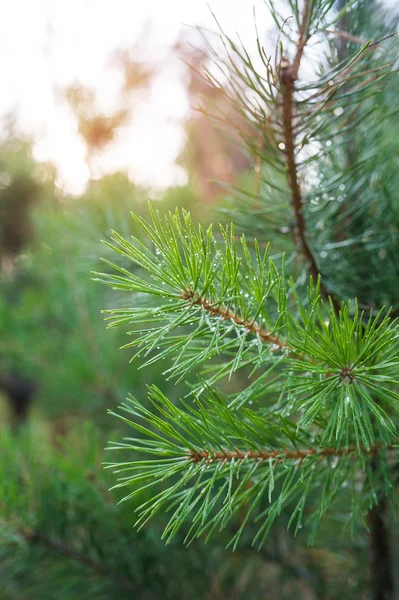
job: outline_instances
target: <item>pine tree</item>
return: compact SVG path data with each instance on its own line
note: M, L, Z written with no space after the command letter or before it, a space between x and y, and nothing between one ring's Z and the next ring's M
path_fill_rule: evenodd
M269 6L280 35L274 55L267 55L257 35L257 58L221 31L227 58L218 60L220 81L212 68L204 76L209 85L220 88L250 129L238 132L253 159L255 178L253 189L236 186L234 206L224 210L236 224L221 225L217 232L195 225L186 211L161 216L153 209L151 222L133 214L137 228L148 237L145 243L138 236L128 240L115 233L109 247L125 259L123 265L106 261L107 269L96 278L134 297L131 307L105 311L111 326L133 324L131 347L150 364L166 359L165 377L187 382L187 396L176 406L156 386L149 386L149 406L129 397L118 416L138 433L110 447L126 454L125 460L108 464L121 477L115 487L128 489L126 500L146 494L137 516L140 527L160 511L169 511L164 536L168 542L188 523L186 542L234 527L229 547L236 548L243 533L251 527L254 544L261 548L281 514L289 514L288 525L296 534L303 526L313 543L326 514L340 522L354 535L364 527L369 530L373 598L393 599L394 589L388 520L397 507L398 400L398 273L397 142L394 136L397 51L391 25L370 16L374 7L364 0L335 7L335 0L289 0L287 14L279 15L272 1ZM215 119L224 121L216 106ZM126 259L134 265L134 273L126 265Z

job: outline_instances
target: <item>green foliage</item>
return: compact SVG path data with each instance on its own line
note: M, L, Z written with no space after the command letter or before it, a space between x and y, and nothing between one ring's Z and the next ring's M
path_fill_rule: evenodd
M111 326L142 323L150 327L132 332L136 339L127 346L139 346L139 352L156 351L147 364L172 356L173 362L166 374L185 378L195 367L202 373L200 386L195 388L194 399L184 402L181 410L154 388L149 396L154 408L149 410L133 399L123 408L146 422L144 426L132 419L125 421L143 435L145 439L129 439L121 447L157 457L124 463L116 470L123 473L121 486L135 486L127 498L170 479L170 487L163 488L139 510L140 524L166 505L174 509L164 534L170 540L188 516L194 522L187 539L225 526L229 519L246 506L248 516L233 539L236 543L250 514L255 513L258 525L255 541L263 542L274 519L288 503L292 507L292 523L301 526L307 496L320 486L322 503L307 514L306 520L317 523L339 492L353 492L351 517L356 519L372 505L376 486L391 489L390 478L370 483L370 463L365 461L364 451L374 451L375 444L392 447L397 436L398 392L397 324L387 316L366 317L350 304L342 306L339 315L321 300L317 288L309 287L307 306L289 288L266 251L250 254L244 237L240 253L236 248L233 230L222 229L224 240L218 243L210 229L194 228L188 214L171 214L163 219L152 211L152 223L134 217L154 244L153 252L136 238L129 242L116 235L117 246L109 245L143 271L143 277L116 266L121 275L103 274L100 278L116 289L148 295L156 300L156 306L111 309ZM208 389L210 385L248 365L250 382L243 391L230 395L228 404ZM364 469L363 493L359 495L356 478L359 468ZM255 509L266 494L270 505L257 515ZM257 409L234 409L257 398ZM209 375L208 358L218 357Z
M312 450L297 451L315 444L308 432L279 415L266 417L245 408L234 413L215 395L202 401L197 400L195 409L185 402L183 410L173 405L154 387L150 395L154 408L152 412L133 400L123 408L135 418L126 422L146 436L115 446L124 449L139 451L159 458L117 464L116 472L122 474L122 482L115 487L134 486L135 490L125 497L125 501L162 482L172 480L169 487L162 486L161 491L140 507L138 524L143 525L160 510L166 508L171 515L163 536L170 542L187 518L193 523L184 541L189 542L198 535L206 534L207 540L213 531L223 529L240 512L242 523L230 542L235 548L248 520L254 520L256 525L253 543L262 546L275 520L288 505L293 512L287 526L293 525L296 531L302 527L305 508L308 508L308 495L313 494L316 481L322 498L321 504L307 511L306 519L316 525L345 483L350 486L345 493L350 499L350 493L357 494L354 485L358 466L350 449L339 458L339 469L335 463L336 457ZM364 494L355 505L359 513L368 508L368 495ZM136 421L140 417L146 425Z
M106 600L131 598L136 595L142 598L203 598L207 583L203 576L204 572L211 576L213 566L200 549L189 556L182 556L184 549L177 546L173 553L166 550L152 527L138 534L132 534L129 512L116 506L117 498L108 492L109 483L101 466L103 439L87 424L78 427L65 438L57 452L45 439L41 431L24 431L18 441L3 432L0 442L1 450L0 473L1 506L0 511L0 595L6 600L40 598L44 600L61 600L67 598ZM180 569L184 559L185 571Z
M297 329L302 338L296 338L295 348L310 358L299 361L290 361L294 375L287 386L292 395L294 408L302 412L297 424L307 428L313 422L327 424L321 441L339 446L348 444L355 439L358 449L362 444L368 449L379 440L386 442L397 435L394 424L382 407L389 411L396 411L398 398L395 388L399 383L395 378L398 367L397 325L387 316L383 319L380 314L367 320L356 310L351 318L347 308L343 308L338 318L333 310L321 312L319 307L314 311L316 318L309 320L310 327ZM329 366L328 372L323 365L326 361ZM309 374L313 375L313 382L309 381ZM332 411L327 423L328 410ZM384 382L392 387L384 387ZM373 418L376 430L372 426Z
M359 2L352 8L350 3L340 11L332 9L333 2L313 1L305 40L306 45L295 87L292 143L302 200L302 213L311 236L308 240L323 280L336 295L345 298L357 297L362 308L397 304L397 203L395 199L398 182L396 128L397 114L397 42L390 36L395 32L397 17L390 20L380 4L366 0ZM232 201L222 210L253 240L271 242L273 251L286 251L286 264L298 282L306 282L302 252L298 244L292 243L295 219L290 206L290 185L287 169L287 133L282 112L282 65L287 58L294 66L299 34L293 22L300 23L306 2L290 3L286 10L269 2L281 38L276 48L264 47L258 33L256 37L256 51L252 54L239 42L221 32L226 54L217 56L217 69L212 65L204 76L210 87L225 90L225 96L246 121L248 131L240 129L241 142L252 158L256 175L232 190ZM223 123L223 116L216 105L209 116ZM227 122L226 127L234 130L235 122ZM384 270L378 267L384 260Z
M149 599L155 598L204 600L210 597L226 597L237 600L243 596L255 600L262 594L272 593L283 599L294 597L305 600L316 585L323 591L323 572L334 579L338 597L348 598L363 580L355 572L362 553L362 547L352 547L350 560L342 558L334 547L328 555L332 567L324 567L325 553L316 549L304 552L281 528L262 551L254 552L246 535L236 553L227 555L222 548L230 533L222 534L222 544L205 547L201 544L193 544L188 551L181 544L188 530L183 530L168 548L160 538L159 525L163 518L161 514L140 532L132 531L131 508L137 505L135 500L117 506L119 491L107 491L113 478L102 468L104 437L92 424L82 423L57 441L56 448L43 427L33 423L28 428L24 428L16 438L3 429L0 442L0 597L5 600L66 600L78 598L84 600L122 600L134 597ZM336 563L340 566L339 576L334 573ZM143 494L150 500L150 491ZM348 592L348 577L351 581Z
M275 51L265 50L257 32L254 53L221 32L223 48L203 78L210 97L217 98L211 117L233 130L230 139L241 139L251 168L231 191L234 199L219 212L235 224L212 229L195 192L186 188L169 189L159 203L166 217L147 207L147 194L120 172L92 182L84 197L70 200L54 188L54 172L33 162L29 145L12 140L0 146L0 249L2 253L0 375L15 372L38 384L32 426L15 437L2 428L0 439L0 596L6 600L162 598L344 598L363 597L368 584L364 555L373 513L393 531L385 507L397 510L398 403L397 244L397 141L395 135L397 49L390 35L396 24L385 26L375 4L369 0L336 7L331 0L279 3L283 16L270 6L280 36ZM82 96L75 106L91 150L107 142L128 114L123 106L113 116L91 115L94 98ZM104 434L81 426L66 434L73 420L87 414L103 430L103 405L114 405L132 392L121 408L115 440L104 457ZM124 56L127 91L151 75ZM108 238L110 230L118 231L106 245L103 272L95 275L114 291L89 281L88 271L99 271L99 237ZM196 537L211 538L213 544L205 550ZM102 307L109 325L107 332L98 316ZM139 531L132 531L132 512L136 512ZM304 537L316 545L311 550L301 547ZM128 353L134 353L134 367L127 368ZM159 539L162 526L169 549ZM225 544L236 553L223 553Z
M329 0L290 4L296 38L293 43L291 27L271 9L285 44L277 47L275 59L266 55L257 37L259 71L247 50L222 33L227 58L217 61L223 76L218 80L211 69L204 75L210 85L223 90L241 117L247 118L249 133L240 129L241 138L255 160L256 193L234 190L251 205L251 218L247 212L247 230L261 217L266 241L278 233L276 223L290 233L294 222L296 233L284 262L280 254L271 257L268 245L242 235L238 243L233 226L221 226L219 238L209 229L194 226L189 213L171 213L163 218L151 209L151 222L133 214L136 230L147 234L144 242L136 235L130 240L114 232L113 243L105 243L123 259L123 265L104 260L111 272L97 274L97 278L121 292L135 293L134 306L105 310L111 327L133 325L133 341L125 345L147 357L146 366L168 358L164 376L187 380L190 394L177 406L155 387L150 387L149 408L133 397L123 406L125 423L137 431L139 436L114 445L133 455L133 459L110 464L121 476L117 487L132 487L125 499L156 488L138 510L140 527L158 512L167 509L170 515L164 534L169 542L188 520L191 524L186 540L224 530L239 514L242 518L230 541L234 548L251 521L254 544L263 545L275 520L285 511L295 532L304 525L313 542L323 515L339 503L347 507L344 521L354 533L369 511L387 495L393 500L396 479L390 462L395 462L398 436L398 324L383 306L384 292L364 298L364 286L356 287L363 266L345 271L345 261L322 269L330 240L341 227L344 248L351 245L349 229L374 208L375 198L361 194L363 182L384 143L380 122L374 122L382 87L392 70L397 50L357 38L343 57L330 34L338 32L349 6L337 13ZM348 154L360 127L370 129L370 123L380 131L359 161ZM352 201L347 211L335 196L319 210L319 198L350 181ZM321 44L326 50L305 80L302 73L302 61ZM304 267L309 268L312 277L307 287ZM308 227L316 232L315 242L309 240ZM312 220L316 211L320 226ZM340 226L348 220L348 232Z
M122 345L124 338L123 330L104 331L102 320L94 317L109 301L106 289L101 292L88 276L89 270L99 266L100 238L109 234L111 228L117 228L127 236L132 229L125 215L131 210L148 215L146 192L134 186L124 174L113 174L94 184L83 198L58 200L44 197L31 213L29 226L33 233L33 238L22 254L15 259L12 271L9 275L4 271L1 278L0 313L1 330L0 351L0 382L2 374L14 373L34 383L36 388L34 411L43 418L67 420L89 415L105 427L104 407L122 400L131 389L136 389L139 397L145 399L144 379L141 371L126 368L126 354L115 353L114 348ZM159 369L153 371L154 378L159 386L164 388ZM111 189L113 194L113 204L109 204ZM172 396L179 393L177 389L170 392ZM179 200L176 194L173 203Z
M162 350L151 358L150 362L172 354L175 359L169 373L173 376L184 377L192 368L219 354L226 354L233 357L229 363L218 367L218 378L256 359L255 368L264 363L271 350L261 342L265 327L270 331L269 338L271 342L286 323L286 297L283 280L267 252L258 251L253 261L244 238L242 238L243 257L238 256L234 239L234 229L222 229L224 244L223 248L214 238L211 227L204 231L201 226L196 231L188 213L183 213L183 220L177 212L162 220L152 211L152 224L146 223L141 217L134 217L154 244L154 253L135 237L132 244L117 235L118 252L146 272L147 277L132 274L127 270L109 263L125 276L99 274L116 289L132 291L153 296L159 301L156 308L138 307L105 311L111 314L111 326L127 323L143 323L151 326L127 346L139 345L139 352L147 353L157 348ZM243 324L260 321L254 340L246 334L251 333ZM202 302L206 302L207 310L203 310Z

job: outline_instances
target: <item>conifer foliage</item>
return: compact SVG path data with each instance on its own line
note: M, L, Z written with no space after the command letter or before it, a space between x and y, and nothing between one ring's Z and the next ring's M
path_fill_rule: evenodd
M147 490L145 500L137 512L140 527L159 511L168 511L165 539L171 540L184 524L188 542L198 536L208 537L233 522L235 531L230 544L235 548L246 525L254 523L254 544L262 546L273 523L283 511L289 511L289 526L296 531L305 525L314 541L321 518L343 497L346 508L345 524L354 533L360 527L370 527L373 554L379 543L387 565L390 560L383 515L387 501L395 508L395 469L399 448L398 438L399 410L397 291L394 283L397 267L397 209L392 201L396 176L389 124L396 111L380 112L391 92L396 58L395 39L387 29L372 40L342 28L349 13L370 9L370 2L349 3L337 10L333 0L288 1L288 14L278 15L273 3L270 8L280 35L274 56L268 56L257 36L257 57L221 32L226 58L215 57L222 77L215 80L215 67L203 75L210 85L220 87L253 133L238 132L254 161L255 189L234 188L236 199L231 217L247 235L236 235L234 225L205 229L192 223L189 213L171 213L163 218L153 209L151 222L133 215L137 228L147 235L147 243L117 235L107 245L122 257L96 278L127 294L130 306L106 311L110 326L133 324L129 346L149 364L165 359L165 377L187 381L187 395L177 406L152 385L147 406L129 397L119 415L137 433L111 447L123 451L125 458L109 465L120 477L117 487L126 488L126 500ZM376 598L393 598L389 566L377 572ZM380 229L386 216L379 206L390 207L393 222L389 236ZM380 268L364 282L364 260ZM223 122L216 106L213 117ZM257 242L252 232L261 232Z

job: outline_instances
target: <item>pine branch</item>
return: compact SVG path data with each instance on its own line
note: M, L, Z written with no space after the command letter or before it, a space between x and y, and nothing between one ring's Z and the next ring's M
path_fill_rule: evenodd
M303 508L314 479L324 486L323 508L316 508L315 519L319 520L335 497L342 489L342 481L353 480L363 472L362 479L368 486L369 478L365 472L370 467L366 457L374 456L383 449L398 451L397 436L387 443L378 440L374 445L348 444L332 447L323 446L320 435L315 439L307 429L279 414L261 414L245 408L232 412L217 394L210 389L202 402L197 398L195 404L183 402L181 408L173 404L153 385L149 397L151 408L146 408L132 398L120 408L133 418L117 415L143 437L126 438L124 443L115 443L108 449L139 452L152 458L108 464L121 476L117 488L134 486L125 500L159 484L161 490L139 508L139 525L143 524L159 510L172 509L172 515L165 531L165 536L173 537L185 519L192 518L193 528L188 537L194 537L224 525L241 509L248 512L242 526L232 540L236 544L247 519L258 506L265 494L269 497L269 504L255 538L262 544L272 523L285 505L297 502L302 507L299 516L294 508L291 520L302 519ZM367 511L374 496L355 494L356 502L362 504L361 512Z
M301 413L299 424L309 427L323 417L327 420L323 432L325 445L336 444L373 446L375 442L374 428L370 425L370 416L374 414L380 428L379 434L384 442L389 442L395 434L395 425L386 412L387 408L394 407L398 396L393 389L380 383L394 381L394 370L399 360L393 355L397 330L395 322L377 315L366 322L356 306L343 305L338 314L334 305L327 306L320 298L318 285L309 287L307 308L302 307L302 300L294 294L292 305L298 316L293 320L287 313L287 290L284 280L268 256L268 251L261 253L256 243L254 256L249 252L245 239L241 238L242 254L237 251L234 229L223 230L223 247L213 238L211 230L203 232L192 225L189 215L183 213L184 227L178 213L162 219L154 213L152 225L141 219L137 219L155 242L155 254L135 240L133 244L116 235L117 244L114 249L151 275L151 280L108 263L124 275L102 274L101 279L115 288L154 297L159 305L107 310L111 314L112 326L127 323L150 323L150 328L134 332L136 338L126 346L139 348L138 353L151 354L145 365L172 355L174 364L165 372L181 379L200 366L207 379L196 389L197 393L243 367L252 367L251 377L261 367L268 365L266 372L253 380L248 388L231 400L231 406L238 406L251 398L270 393L270 405L278 399L278 410L284 414L293 408ZM223 358L212 366L207 361L217 355ZM381 408L374 399L380 398ZM274 332L283 332L284 338Z
M90 570L109 581L109 579L114 580L114 584L122 589L129 590L137 594L142 592L132 581L126 578L121 578L119 574L115 574L107 566L76 550L61 541L50 538L36 531L20 528L16 529L8 524L3 522L6 527L11 530L26 542L31 545L46 548L60 555L79 563L83 568Z
M312 252L306 238L306 225L303 213L303 207L302 194L299 182L295 156L296 156L293 126L294 112L294 81L292 71L292 66L283 62L281 66L281 78L283 98L283 124L285 151L287 170L292 197L292 201L294 212L301 248L310 265L310 273L316 282L320 274ZM327 291L322 284L323 296L328 297Z
M352 142L355 129L374 109L362 105L377 93L376 85L390 72L381 55L371 66L367 59L371 46L368 42L355 55L321 66L317 80L298 84L298 75L309 36L333 25L324 23L332 4L306 0L301 16L297 4L290 3L298 23L298 38L292 63L282 57L278 78L257 39L258 51L267 74L259 75L247 51L224 35L227 57L221 72L228 75L224 95L250 123L250 131L262 131L262 140L241 128L238 133L256 159L259 175L255 183L255 199L264 192L270 206L260 207L256 215L274 214L275 223L291 203L295 219L298 247L309 265L311 277L306 299L285 282L284 265L279 270L256 241L250 253L244 236L237 247L233 227L221 228L222 242L214 237L211 229L194 228L187 213L170 215L165 220L152 211L152 224L135 217L155 246L155 254L136 239L128 242L116 234L113 248L138 269L132 272L114 265L121 275L101 274L100 278L119 290L140 293L140 305L109 311L112 326L122 323L149 323L149 328L136 331L133 345L150 357L146 364L171 356L174 364L164 372L183 378L198 366L207 378L179 409L154 387L150 389L149 408L132 399L122 409L134 418L120 417L140 434L112 447L150 455L151 459L110 464L122 476L116 487L134 486L125 500L158 485L161 489L138 509L140 526L160 510L172 510L164 535L171 540L186 519L193 520L188 539L222 528L241 510L247 512L232 542L235 546L249 517L257 512L255 542L263 543L274 520L285 507L291 511L290 522L301 528L305 505L313 499L315 507L309 518L315 527L338 494L351 487L351 523L357 522L393 485L387 455L398 448L397 418L399 413L397 323L381 312L367 319L355 303L339 302L320 278L317 253L329 237L312 246L307 239L309 229L321 198L327 215L339 222L365 208L358 201L344 211L330 202L331 191L358 176L362 185L373 156L368 155L348 169L342 169L343 146ZM211 386L243 367L251 370L247 387L223 400ZM377 454L383 466L374 475L372 465ZM253 213L254 194L246 192L246 201ZM144 296L151 296L156 306L144 306ZM217 86L215 75L207 73L207 82ZM330 276L341 297L348 297ZM242 408L245 403L255 403L255 410ZM306 185L304 201L304 176L313 172ZM260 177L261 163L265 168L265 178ZM285 163L276 147L284 150ZM357 182L353 192L360 197Z
M239 211L247 220L237 214L237 202L231 214L235 220L246 227L253 210L253 201L264 201L257 222L251 221L252 235L264 236L265 229L269 231L268 241L274 240L277 230L274 220L285 228L291 228L291 222L286 220L285 191L281 175L285 175L288 183L298 236L296 244L308 263L315 282L320 271L328 275L328 283L322 279L320 290L326 299L330 294L335 308L339 311L339 299L353 295L339 286L339 279L345 278L346 269L340 269L340 278L331 276L331 265L326 260L324 246L328 239L313 228L320 222L320 210L308 205L324 204L326 213L330 214L334 207L331 200L337 200L335 210L344 208L342 215L355 214L360 210L367 210L367 200L370 190L366 189L360 202L339 204L345 196L337 191L351 175L342 165L341 149L351 144L355 128L360 123L362 128L367 127L365 118L370 118L370 124L374 126L369 100L381 90L379 85L392 70L395 60L387 60L389 53L373 52L390 34L375 42L366 41L359 51L338 62L334 52L328 57L329 69L321 61L313 65L315 73L319 70L314 80L298 84L297 79L306 46L315 38L315 45L319 42L315 35L328 31L329 38L336 33L330 33L339 16L328 23L327 13L333 4L304 0L302 15L297 4L290 4L298 25L298 37L292 62L284 58L274 70L258 38L257 42L259 57L263 64L262 71L257 70L248 51L221 32L229 58L220 61L223 75L218 83L214 73L207 72L206 77L209 84L225 92L226 100L234 104L239 114L249 122L250 130L262 132L270 119L269 135L264 137L261 149L255 140L259 135L239 133L244 143L256 162L255 193L243 195L240 189L231 189L240 204ZM353 183L354 189L367 179L366 172L372 168L371 161L358 164L352 171L358 181ZM360 294L362 307L379 306L364 294ZM271 2L271 9L282 34L286 34L286 22L277 18ZM329 173L332 160L334 175L329 181L323 171ZM278 148L284 145L285 170ZM372 65L376 70L369 78L371 53L373 53ZM316 243L310 244L308 232L310 227ZM302 180L307 184L305 205ZM334 291L328 286L334 280ZM304 160L297 158L301 150ZM312 224L313 214L318 219ZM281 79L286 81L286 91ZM338 230L342 229L337 218ZM309 166L312 170L308 179ZM319 174L315 179L314 170Z
M22 532L21 529L18 533L23 536L26 541L35 545L43 546L64 556L73 560L107 578L113 578L112 571L108 569L105 565L100 562L94 560L88 556L78 552L69 546L57 540L49 538L37 532ZM137 593L140 592L133 583L127 579L121 579L118 575L116 583L123 588L132 590Z
M186 291L182 291L182 299L189 300L191 304L201 306L206 311L214 316L218 316L222 319L234 322L236 325L244 327L247 331L259 337L264 342L280 349L289 347L286 342L266 331L255 321L246 320L232 311L219 305L215 306L214 302L208 301L205 297L197 296L191 288Z
M297 48L295 56L289 68L289 78L294 82L296 81L302 58L309 37L308 33L311 11L314 0L306 0L304 6L301 24L299 32L299 38L297 42Z
M282 119L284 146L288 179L291 192L292 202L301 249L310 266L310 272L315 282L319 280L321 274L318 267L312 251L307 241L303 202L296 161L296 148L294 128L295 108L295 83L297 79L302 57L308 40L308 31L310 15L313 0L306 0L301 23L296 53L292 63L283 58L280 67L280 79L282 95ZM325 298L330 297L337 312L340 306L339 302L327 289L320 279L320 290Z
M256 451L250 450L245 451L235 450L231 451L225 450L221 451L211 450L195 450L187 451L188 459L194 463L203 462L207 464L217 461L224 463L232 461L254 460L260 462L266 460L293 459L291 460L304 459L311 456L319 458L337 456L335 457L345 456L353 454L356 457L362 454L369 455L374 455L378 453L382 447L381 444L376 444L368 448L364 447L351 446L344 448L320 448L322 449L310 448L290 451L284 449L277 451L260 450ZM396 450L397 446L389 445L383 448L387 450Z
M170 376L185 377L194 367L206 364L205 371L213 367L206 361L216 355L223 357L223 361L214 365L214 374L206 380L210 383L232 374L236 370L250 364L255 372L262 364L276 365L282 356L273 357L277 350L295 352L295 348L290 348L287 339L289 317L287 313L288 290L284 279L269 256L269 249L261 250L255 241L253 253L249 251L245 237L241 236L241 247L237 246L233 227L221 228L222 241L215 239L211 227L206 231L193 225L189 214L183 212L181 216L178 212L161 218L156 211L152 213L152 224L136 217L154 244L154 251L134 238L132 243L115 234L116 246L109 246L139 268L132 272L106 261L109 266L122 275L99 273L99 279L117 289L140 293L141 305L132 307L107 310L111 326L129 323L146 325L145 329L133 331L134 337L125 347L138 347L136 355L148 356L147 365L167 356L173 356L173 363L168 372ZM156 305L148 305L150 298Z
M326 29L325 32L334 36L363 46L367 44L368 40L366 40L357 36L351 34L346 31L342 30L332 30Z

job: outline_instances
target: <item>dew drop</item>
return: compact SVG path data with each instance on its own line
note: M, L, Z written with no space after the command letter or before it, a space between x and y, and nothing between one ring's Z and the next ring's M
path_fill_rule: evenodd
M344 108L342 107L337 107L334 111L334 115L337 116L341 116L344 112Z

